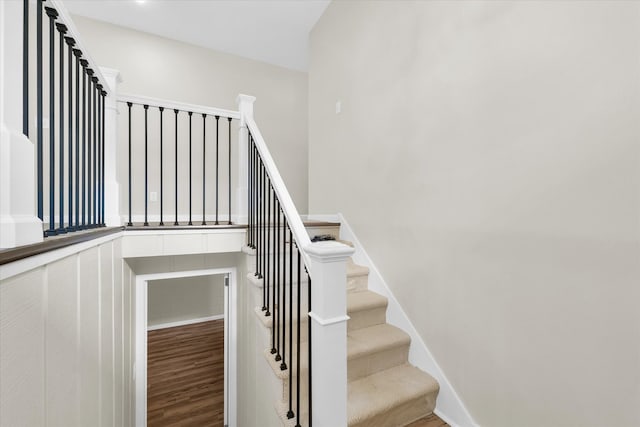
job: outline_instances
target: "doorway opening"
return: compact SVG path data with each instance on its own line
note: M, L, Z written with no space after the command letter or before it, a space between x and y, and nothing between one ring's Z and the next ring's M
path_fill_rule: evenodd
M236 424L236 317L235 313L236 289L236 268L228 268L139 275L136 279L136 362L134 366L136 382L136 427L171 425L175 422L182 423L190 419L197 425L217 425L232 426Z

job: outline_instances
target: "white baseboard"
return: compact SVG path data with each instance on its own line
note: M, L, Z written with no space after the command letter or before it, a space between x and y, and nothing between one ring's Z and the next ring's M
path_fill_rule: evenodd
M216 320L224 319L224 314L220 314L222 315L218 315L200 318L183 320L181 321L172 322L148 326L146 331L151 331L155 330L168 328L182 326L204 322Z
M450 383L423 340L395 297L386 282L349 225L341 213L334 215L309 215L312 219L340 222L340 239L352 242L356 251L352 258L358 264L364 265L370 268L368 285L369 289L388 298L387 322L402 329L411 336L409 359L410 363L430 374L440 383L440 389L436 406L435 413L452 427L479 427L467 410L464 404Z

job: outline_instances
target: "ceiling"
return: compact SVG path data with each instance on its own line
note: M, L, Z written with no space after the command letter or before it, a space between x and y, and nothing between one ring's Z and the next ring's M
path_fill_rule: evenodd
M71 13L208 48L296 70L306 71L308 64L308 39L309 33L328 5L331 0L121 0L64 0L64 4Z

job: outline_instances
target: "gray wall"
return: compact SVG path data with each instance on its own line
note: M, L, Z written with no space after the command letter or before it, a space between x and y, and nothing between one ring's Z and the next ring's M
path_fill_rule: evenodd
M78 16L72 17L92 57L102 66L118 69L122 76L121 92L228 109L237 109L236 96L241 93L256 96L255 117L277 165L299 211L307 213L307 73L287 69L229 54L214 51L149 34ZM125 191L127 182L125 171L127 160L123 144L119 154L121 194L121 206L126 207ZM142 168L134 169L134 182L143 182ZM180 173L184 175L182 182L188 182L187 167L179 167ZM150 206L150 215L159 213L158 202ZM194 128L195 139L200 138L202 131L200 126ZM165 152L167 165L172 164L171 151ZM156 162L151 162L150 174L156 174ZM201 162L194 160L195 175ZM208 132L211 138L213 125L210 121ZM137 205L136 213L142 213L142 205ZM121 121L126 122L126 114L120 114ZM226 122L222 128L226 140ZM226 213L226 203L219 208ZM167 134L172 135L168 122ZM133 198L144 197L141 192ZM194 197L195 202L199 204L199 197ZM167 206L172 206L173 201L169 200ZM194 187L194 194L201 194ZM196 147L194 153L202 152ZM149 191L160 191L153 187ZM125 144L126 140L121 139L120 143ZM208 199L208 206L214 206ZM237 133L235 125L232 133ZM151 135L151 142L156 139Z
M155 280L148 282L148 327L170 323L224 315L224 275L215 275L213 276L204 276L186 277L173 279Z
M640 426L640 309L640 2L593 1L589 2L375 2L332 2L312 33L309 78L309 178L310 212L318 213L343 212L475 420L482 426ZM342 114L335 114L335 102L342 100Z

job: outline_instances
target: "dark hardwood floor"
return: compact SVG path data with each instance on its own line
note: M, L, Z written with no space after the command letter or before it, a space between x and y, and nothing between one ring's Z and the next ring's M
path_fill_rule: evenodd
M148 332L147 422L149 427L174 426L178 427L223 426L224 422L224 320L218 320L190 325L163 329Z
M432 414L407 426L408 427L449 427L449 425L442 420L435 414Z

